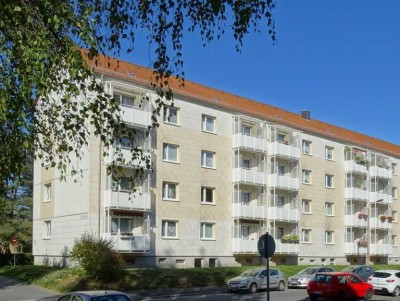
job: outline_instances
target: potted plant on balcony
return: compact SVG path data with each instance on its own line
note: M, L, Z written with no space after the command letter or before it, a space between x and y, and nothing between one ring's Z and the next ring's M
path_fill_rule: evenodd
M366 240L359 240L357 243L358 247L367 247L367 243L368 244Z
M392 216L388 216L386 217L388 222L391 223L393 221L393 217Z
M284 243L299 243L299 237L297 235L291 234L287 234L283 236L282 235L281 242Z
M366 213L360 212L358 214L358 218L361 219L367 220L368 216Z
M386 220L386 216L384 215L379 215L379 220L380 218L381 222L384 222Z
M133 233L128 231L121 231L120 234L122 236L133 236Z

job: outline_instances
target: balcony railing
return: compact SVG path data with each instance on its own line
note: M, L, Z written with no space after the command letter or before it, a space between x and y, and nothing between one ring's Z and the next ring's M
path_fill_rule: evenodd
M387 255L391 254L391 245L389 244L380 243L370 244L370 254L373 255Z
M282 208L272 207L268 207L268 218L276 220L294 222L298 222L299 220L300 212L299 214L299 209Z
M147 111L145 111L139 108L122 106L121 109L122 118L125 123L132 125L138 125L146 128L152 124L151 117L151 113Z
M238 147L253 150L251 151L265 152L266 148L266 140L260 137L258 137L242 134L244 133L238 133L233 135L233 147L236 148Z
M257 247L258 239L250 239L236 238L232 238L232 252L235 253L257 254L258 254L258 249Z
M370 221L370 226L371 228L386 229L391 229L392 227L392 223L387 220L389 219L378 217L372 217Z
M233 171L232 178L233 182L237 183L238 182L249 184L258 185L265 185L266 183L265 174L264 172L260 172L256 170L252 169L238 168L234 168Z
M150 193L144 193L140 194L138 193L134 193L130 194L129 192L118 191L114 191L110 189L105 191L105 207L110 207L124 209L149 210L150 210L151 206L151 202Z
M359 246L359 244L355 241L353 242L346 242L345 245L345 254L352 255L366 255L367 253L367 247L363 246Z
M299 253L299 244L297 243L283 243L279 240L275 240L276 244L276 246L275 253L286 254L295 254Z
M387 190L382 190L380 191L370 192L370 202L373 203L378 202L382 204L391 204L392 202L392 194Z
M368 172L367 165L365 164L357 163L357 161L353 160L349 160L345 161L345 170L346 172L350 172L367 173Z
M117 166L118 165L130 167L134 167L139 168L137 167L147 168L146 166L146 162L143 160L136 159L132 160L132 154L130 149L124 148L120 149L120 153L121 157L124 161L124 162L120 164L118 160L119 156L115 147L113 147L110 151L107 158L106 159L106 163L109 164L113 161L115 160ZM144 153L145 157L150 159L151 155L150 151L146 150Z
M380 178L390 179L393 177L393 173L391 169L387 167L376 166L376 165L374 166L370 166L369 171L371 176L382 177Z
M138 234L134 234L130 236L124 236L117 234L112 236L111 233L104 233L103 238L113 240L113 249L118 252L146 252L150 251L150 235Z
M285 157L293 159L299 159L300 157L300 148L297 146L292 145L276 141L277 142L273 142L268 145L268 154L271 155L275 155L281 157Z
M288 175L270 174L272 175L268 175L268 183L271 188L276 188L290 190L299 190L300 183L299 178Z
M345 219L344 224L345 226L360 227L367 227L368 221L367 219L370 217L366 216L365 218L359 216L359 213L355 213L357 214L349 215L345 215Z
M266 206L247 204L237 203L233 203L232 206L232 216L235 217L241 218L258 219L265 219L266 217Z
M368 191L360 188L350 187L346 187L345 190L345 198L348 199L354 199L367 201L368 199Z

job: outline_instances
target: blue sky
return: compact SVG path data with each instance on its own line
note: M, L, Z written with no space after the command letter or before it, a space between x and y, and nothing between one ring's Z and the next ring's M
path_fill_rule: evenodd
M186 35L183 49L185 78L198 83L282 108L298 114L304 109L310 110L312 118L363 133L395 144L400 145L400 88L400 17L400 1L394 0L377 1L367 0L332 0L328 1L312 0L303 1L293 0L277 0L277 7L273 12L276 25L277 41L274 45L265 31L250 34L245 40L240 54L235 51L235 43L229 31L221 40L213 42L204 49L197 34ZM143 48L137 45L134 53L121 58L144 66L150 66L148 47L144 44Z

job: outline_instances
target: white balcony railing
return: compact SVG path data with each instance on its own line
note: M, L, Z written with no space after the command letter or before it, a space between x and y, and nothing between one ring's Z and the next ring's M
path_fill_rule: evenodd
M376 244L371 244L369 245L369 249L370 255L387 255L391 254L391 245L389 244L378 243ZM351 242L349 243L345 243L345 254L352 255L366 255L367 253L367 246L360 246L355 242Z
M345 254L352 255L366 255L367 253L367 247L362 247L357 244L357 242L346 242L345 245Z
M150 250L150 235L136 234L130 236L112 235L109 233L104 233L103 238L113 240L113 249L118 252L145 252Z
M363 174L368 173L367 165L366 164L362 164L358 163L354 160L348 160L346 161L345 162L345 171L348 172L365 173Z
M125 123L133 125L138 125L146 128L151 125L152 121L151 120L151 113L138 108L132 107L128 107L122 106L121 109L122 118Z
M258 255L258 249L257 247L258 239L250 239L236 238L232 238L232 252L235 253L249 253L247 254L257 253Z
M371 244L370 247L370 254L373 255L387 255L391 254L391 245L389 244L379 243L375 243L377 244Z
M276 141L276 142L269 143L268 148L268 154L271 155L275 155L281 157L285 157L293 159L299 159L300 157L300 148L296 146Z
M386 168L377 166L370 166L369 171L371 176L381 177L382 178L390 179L393 177L393 173L391 169L390 168Z
M283 243L279 240L276 240L276 246L275 253L291 254L295 254L299 253L299 244L297 243Z
M237 203L233 203L232 206L232 216L235 217L254 219L265 219L266 217L266 206Z
M355 199L367 201L368 199L368 192L369 191L358 188L352 187L346 187L345 190L345 198L348 199Z
M234 168L233 170L232 179L234 183L239 182L248 184L259 185L265 185L266 183L265 174L264 172L260 172L256 170L252 169L238 168Z
M344 224L345 226L362 227L367 227L368 220L366 220L370 217L362 218L360 218L357 212L356 214L350 215L345 215L345 219Z
M277 188L291 190L299 190L300 183L299 178L295 177L291 177L290 175L286 175L270 174L272 175L268 175L268 183L271 188Z
M382 219L379 217L372 217L370 221L370 226L371 228L386 229L391 229L392 227L392 223L391 223L386 219Z
M242 134L244 133L238 133L233 135L233 147L235 148L239 147L249 149L254 151L265 152L266 148L266 140L260 137L258 137Z
M147 210L151 210L151 202L150 193L144 193L140 194L138 193L134 193L130 194L129 192L118 191L114 191L110 189L105 191L105 207L109 207L125 209Z
M124 160L124 164L118 164L119 153L118 155L115 147L113 147L110 151L106 159L106 163L108 164L115 160L117 165L120 165L134 167L141 167L146 169L146 162L143 160L136 159L132 160L132 155L131 150L126 148L122 148L120 151L121 158ZM144 156L150 159L151 155L150 151L145 151Z
M294 222L298 222L299 220L300 212L299 214L299 209L282 208L272 207L268 207L268 211L267 209L269 219L284 221Z
M378 202L382 204L391 204L392 202L392 194L390 194L385 191L376 191L374 192L370 192L370 202L373 203Z

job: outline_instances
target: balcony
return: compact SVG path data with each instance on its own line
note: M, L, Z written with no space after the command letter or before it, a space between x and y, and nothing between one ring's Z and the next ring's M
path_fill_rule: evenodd
M378 217L372 217L370 221L370 226L371 228L386 229L392 229L392 223L385 217L386 218Z
M138 193L134 193L130 194L129 192L121 191L114 191L110 189L105 191L105 204L104 202L105 207L108 207L124 209L131 209L143 211L150 210L151 206L151 202L150 193L144 193L140 194Z
M243 148L256 152L265 152L266 148L266 140L260 137L258 137L247 135L242 133L238 133L233 135L233 147L236 148Z
M366 255L367 253L367 247L358 245L357 241L353 241L355 242L346 242L345 245L345 254L350 255Z
M291 144L282 142L276 141L271 143L268 146L268 154L272 156L274 155L280 157L284 157L292 159L299 159L300 157L300 148Z
M347 172L364 173L364 174L368 172L367 166L366 164L362 164L359 162L355 160L349 160L345 161L345 171Z
M117 234L112 236L111 233L104 233L103 236L104 239L108 239L113 241L113 249L117 252L146 252L150 251L150 235L139 234L135 234L130 236L124 236Z
M345 190L345 198L348 199L353 199L367 201L368 199L368 191L360 188L350 187L346 187Z
M259 239L251 239L237 238L233 238L232 241L232 252L238 254L238 253L255 254L259 254L257 246L258 240Z
M285 254L298 254L299 252L299 244L297 243L283 243L279 240L275 240L276 244L275 255L276 253Z
M143 155L145 156L144 160L141 160L137 158L132 159L132 153L130 149L125 148L121 148L120 150L120 154L117 153L117 148L113 147L108 155L106 159L106 164L109 164L115 161L116 165L128 167L138 168L140 167L145 169L147 168L145 160L151 160L151 155L150 151L144 151ZM122 159L123 161L120 160Z
M254 169L237 168L233 168L232 180L234 183L238 183L238 182L247 184L256 185L264 185L266 184L265 173L263 172L258 171Z
M369 171L371 176L373 177L375 177L373 176L387 179L391 179L393 177L393 173L391 169L389 167L375 166L370 166Z
M266 217L266 207L261 205L244 204L240 203L233 203L232 206L232 216L235 217L239 218L256 219L265 219Z
M135 107L121 106L121 112L122 118L124 122L130 125L134 125L146 128L152 124L151 117L151 113L147 111L145 111L139 108Z
M370 202L373 203L378 202L381 204L391 204L392 202L392 194L385 190L379 190L381 191L370 192Z
M282 208L272 207L268 207L268 219L279 220L279 221L298 222L299 220L299 209Z
M345 219L344 224L345 226L358 227L367 227L368 221L369 216L368 218L366 215L363 215L367 217L360 216L360 213L356 213L356 214L349 215L345 215Z
M270 188L275 188L289 190L299 190L300 182L299 183L299 178L288 175L270 174L272 175L268 175L268 183Z
M370 244L370 254L373 255L387 255L391 254L391 246L390 244L380 243Z

